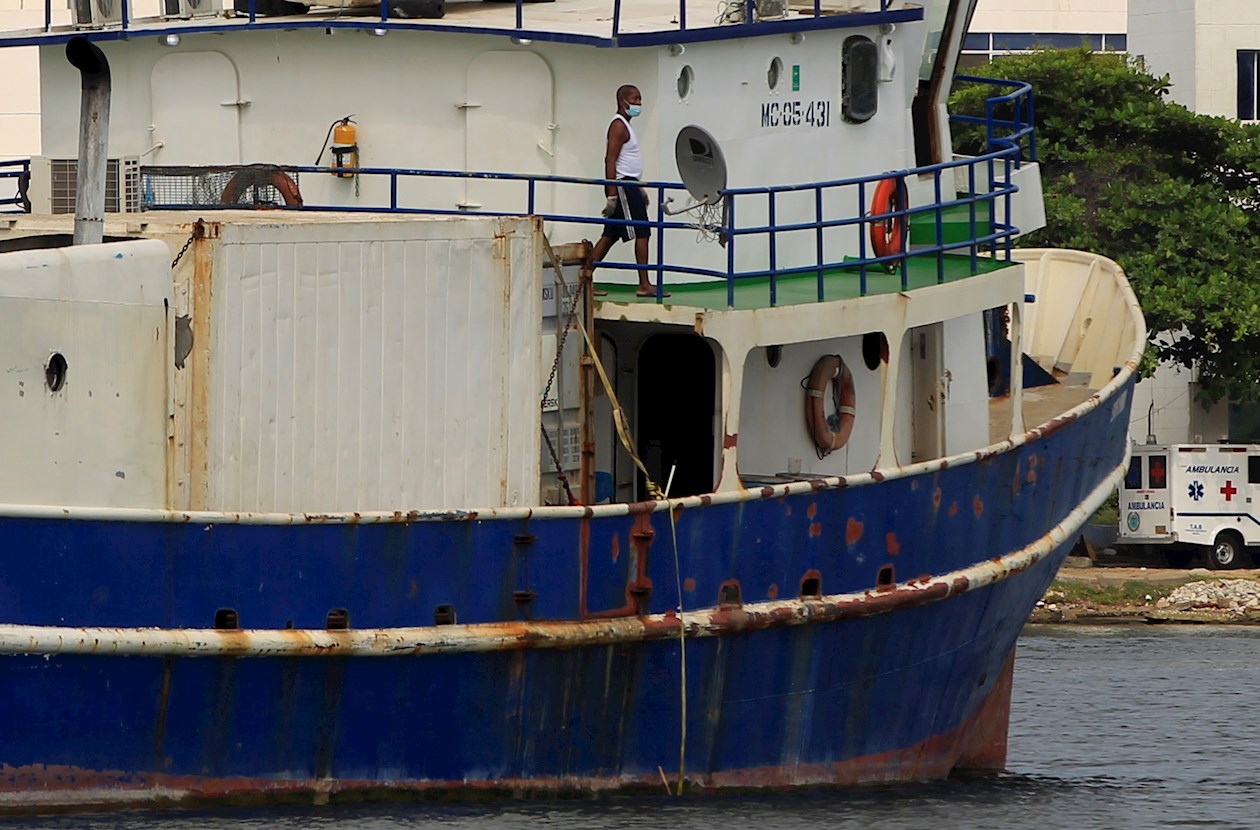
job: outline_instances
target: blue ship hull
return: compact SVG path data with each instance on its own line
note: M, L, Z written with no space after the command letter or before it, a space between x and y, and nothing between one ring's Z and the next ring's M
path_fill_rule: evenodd
M338 523L315 517L298 525L133 516L118 520L47 516L0 518L3 564L0 604L9 625L98 629L88 644L47 653L11 647L0 659L0 703L7 725L0 743L0 803L10 806L384 790L555 792L649 786L684 776L692 786L777 786L932 778L963 766L1002 766L1011 659L1021 626L1072 545L1081 504L1107 489L1124 462L1132 379L1103 404L1005 451L854 486L771 488L742 502L693 497L671 512L647 503L599 511L561 510ZM217 632L220 641L264 629L297 642L322 633L330 610L345 609L350 629L434 629L439 605L466 644L482 631L512 634L494 646L401 649L380 657L305 648L247 657L113 650L108 628L210 630L220 609L235 610L241 631ZM992 560L1032 547L1041 552L1006 569ZM970 583L964 574L994 567L992 580ZM676 607L705 622L680 629Z

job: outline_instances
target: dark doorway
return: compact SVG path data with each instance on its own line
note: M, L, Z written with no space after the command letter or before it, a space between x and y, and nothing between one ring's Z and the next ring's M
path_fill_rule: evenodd
M710 493L714 489L713 473L716 447L714 428L716 364L713 348L703 338L690 334L664 334L653 336L644 342L639 354L638 419L637 444L650 476L664 489L673 469L673 480L668 493L672 497ZM645 482L640 481L638 491L640 500L648 497Z

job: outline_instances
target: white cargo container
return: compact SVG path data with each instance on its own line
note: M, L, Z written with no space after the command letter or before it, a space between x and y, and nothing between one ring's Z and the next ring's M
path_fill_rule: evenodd
M1173 559L1195 552L1205 553L1210 569L1239 568L1247 557L1247 548L1260 545L1260 523L1254 505L1260 494L1260 445L1149 444L1135 446L1126 478L1119 492L1119 544L1132 546L1149 545L1166 546Z

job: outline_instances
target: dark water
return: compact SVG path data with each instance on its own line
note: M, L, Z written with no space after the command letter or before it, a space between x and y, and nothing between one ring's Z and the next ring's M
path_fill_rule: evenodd
M1037 627L1025 632L1017 661L1008 774L997 779L819 793L785 793L751 797L619 798L565 802L506 802L470 805L384 805L367 808L288 808L260 811L126 813L13 820L3 824L13 827L113 830L192 830L196 828L336 828L340 830L384 830L396 828L515 830L519 828L681 830L721 827L878 830L984 828L1260 828L1260 628L1130 626L1113 628Z

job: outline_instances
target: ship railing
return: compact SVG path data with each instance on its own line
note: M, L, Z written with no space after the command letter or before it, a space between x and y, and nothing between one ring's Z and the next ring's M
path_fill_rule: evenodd
M829 0L799 0L791 6L793 0L723 0L716 25L738 25L755 26L780 24L794 11L793 20L829 17L841 12L853 14L894 13L902 20L922 19L922 11L916 8L900 12L894 9L897 0L870 0L869 7L854 9L848 5L837 7ZM136 15L133 0L120 0L117 19L102 23L93 22L92 29L108 28L128 31L138 23L167 20L167 15ZM399 24L398 18L390 18L390 0L380 0L379 15L336 20L337 28L389 26ZM668 32L682 32L714 28L714 21L706 13L704 22L697 26L688 24L687 0L678 0L678 7L670 22L674 27ZM261 0L248 0L239 10L249 26L271 18L260 12ZM627 0L611 0L611 38L622 38L622 9ZM527 0L515 0L514 32L526 34L525 7ZM52 32L55 24L53 0L43 0L43 31ZM408 28L425 28L433 23L422 18L401 21ZM299 28L324 27L329 21L321 20L298 23ZM184 26L180 31L195 31L196 27ZM644 32L636 35L652 37L654 33ZM319 5L318 0L312 0L312 5Z
M351 213L379 212L455 216L478 215L518 216L535 215L594 238L605 225L650 227L656 251L646 270L655 273L659 299L670 283L724 280L728 307L735 307L737 291L766 283L767 294L756 301L778 306L780 282L814 275L817 302L852 295L852 279L833 280L839 274L856 275L858 295L872 294L871 275L898 273L900 290L910 290L913 263L935 260L936 283L947 281L947 260L966 254L970 274L978 273L980 257L1010 258L1011 241L1019 231L1010 221L1011 176L1018 149L1006 147L981 156L861 177L786 185L724 190L720 221L705 226L695 216L671 215L670 210L691 200L680 182L642 181L651 196L655 214L646 221L606 219L598 214L544 209L539 190L550 187L548 202L560 202L555 190L567 188L563 205L603 205L605 187L624 183L568 176L421 169L361 168L340 171L361 177L363 193L389 193L385 201L348 206L303 199L301 204L284 205L277 193L254 202L223 201L223 190L240 197L241 187L206 187L205 181L231 179L244 173L250 182L271 182L278 173L296 182L302 174L328 176L329 168L312 166L190 167L141 167L145 210L208 210L261 206L281 209ZM425 192L432 198L440 180L495 181L518 192L505 199L497 192L494 206L439 207L409 202L404 194ZM873 212L869 207L879 182L885 179L914 183L913 193L931 193L929 200ZM878 253L871 242L872 225L891 222L900 234L890 253ZM604 261L599 268L633 272L641 267L634 262ZM933 228L929 241L912 240L911 225ZM698 248L693 238L704 232L713 244ZM946 224L963 227L961 233L946 234Z
M0 196L0 213L31 213L31 205L29 197L30 171L30 159L0 160L0 193L8 193L11 185L14 196Z
M1011 89L1009 93L987 98L985 102L985 116L951 114L950 120L954 123L980 126L985 129L985 146L991 150L1014 148L1020 152L1015 157L1015 165L1018 169L1023 161L1037 161L1035 134L1034 96L1031 84L1025 82L965 75L956 75L955 84L964 83Z

